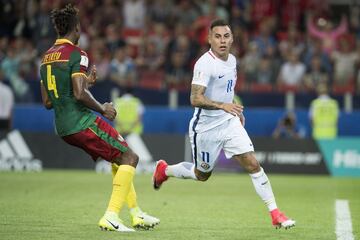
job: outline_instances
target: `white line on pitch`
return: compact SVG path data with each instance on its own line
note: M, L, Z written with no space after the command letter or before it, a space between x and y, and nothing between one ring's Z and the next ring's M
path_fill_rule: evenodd
M337 240L354 240L354 237L352 231L352 224L351 217L348 200L346 200L336 199L335 204L336 220L336 224L335 231L337 238Z

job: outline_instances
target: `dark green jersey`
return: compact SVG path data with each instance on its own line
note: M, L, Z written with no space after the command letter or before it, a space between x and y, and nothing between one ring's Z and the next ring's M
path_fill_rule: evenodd
M88 58L86 53L66 39L58 39L55 43L45 54L42 60L40 70L40 74L44 85L47 90L50 99L55 112L55 122L57 131L60 136L65 136L79 132L89 127L95 120L96 116L93 112L80 102L75 99L73 94L72 77L77 74L86 74L88 66Z

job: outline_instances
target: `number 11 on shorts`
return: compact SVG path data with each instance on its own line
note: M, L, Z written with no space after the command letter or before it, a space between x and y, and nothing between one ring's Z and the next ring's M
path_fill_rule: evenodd
M202 158L203 162L205 162L209 163L210 159L209 154L209 152L206 152L202 151L201 154L202 154Z

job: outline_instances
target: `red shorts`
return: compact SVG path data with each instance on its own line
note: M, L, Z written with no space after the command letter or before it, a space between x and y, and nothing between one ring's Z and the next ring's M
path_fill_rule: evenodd
M71 145L78 147L82 149L86 152L92 157L94 161L100 157L110 162L113 162L113 160L121 156L121 154L128 150L128 145L121 135L109 124L98 116L90 127L80 132L62 137L64 141Z

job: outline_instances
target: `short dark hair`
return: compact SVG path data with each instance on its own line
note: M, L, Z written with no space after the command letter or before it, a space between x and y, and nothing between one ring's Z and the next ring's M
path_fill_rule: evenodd
M212 22L210 26L210 30L213 30L214 27L221 26L228 26L231 30L230 24L226 21L223 19L217 19L213 21Z
M60 9L55 9L51 11L51 16L52 22L59 36L62 37L66 35L75 29L76 26L79 22L78 13L78 9L71 4L67 4L64 8Z

